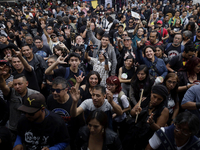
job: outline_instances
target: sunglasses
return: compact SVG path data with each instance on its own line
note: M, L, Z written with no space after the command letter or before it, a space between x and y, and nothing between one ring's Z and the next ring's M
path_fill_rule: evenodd
M52 36L52 38L56 38L56 36Z
M132 39L124 39L124 41L128 41Z
M52 93L56 91L56 93L60 93L61 91L65 89L66 88L60 89L55 89L53 88L51 89Z
M122 36L127 36L127 34L122 34Z
M129 23L133 23L131 20Z
M25 111L25 114L28 114L30 116L34 116L35 114L36 113L42 109L40 107L40 109L33 113L26 113Z

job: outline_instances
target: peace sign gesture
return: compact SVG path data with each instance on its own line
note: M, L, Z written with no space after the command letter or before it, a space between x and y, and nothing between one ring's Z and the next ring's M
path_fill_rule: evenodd
M76 79L77 84L78 83L81 83L85 77L84 75L83 77L83 72L80 73L82 74L77 77L78 76L74 75Z

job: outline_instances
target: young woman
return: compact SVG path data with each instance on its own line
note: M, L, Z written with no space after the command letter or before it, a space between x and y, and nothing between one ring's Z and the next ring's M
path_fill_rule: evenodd
M117 76L110 76L106 81L107 89L111 91L113 95L113 100L114 102L122 107L123 114L120 116L115 115L117 114L113 114L113 119L114 117L113 124L113 130L117 133L118 130L119 132L119 136L121 140L122 140L125 135L127 130L126 123L126 116L127 118L126 112L130 110L130 105L126 95L121 91L122 89L121 84Z
M154 78L149 75L148 67L145 65L139 65L137 69L135 74L132 78L131 80L131 84L130 89L129 96L131 103L132 105L133 103L133 107L137 104L140 98L141 93L141 89L144 89L143 96L145 99L149 94L150 96L151 88L153 85L155 80L154 79Z
M178 89L179 95L179 104L181 104L182 99L184 95L187 90L188 89L192 86L195 85L195 81L200 80L200 58L196 57L192 57L194 58L190 58L187 62L185 66L186 67L181 68L178 73L179 81L179 85Z
M63 46L65 45L63 44L58 45L60 44L57 45L53 47L53 51L54 55L56 55L58 57L62 55L62 57L64 57L68 54L66 53L69 53L69 50L65 47L67 46Z
M154 48L156 49L155 54L156 57L162 59L165 63L166 65L169 61L169 60L167 56L166 55L165 53L164 55L164 47L160 45L158 45Z
M176 20L175 24L171 27L170 36L170 41L173 41L174 35L178 33L181 33L183 29L182 25L181 24L181 20L180 19L176 19Z
M144 47L143 51L144 57L142 55L142 50L140 49L136 51L136 58L138 58L138 62L141 64L146 64L149 69L150 67L149 72L149 74L153 76L155 78L159 77L160 83L162 83L164 78L165 78L166 74L167 76L168 71L165 64L163 60L154 56L155 52L155 48L153 46L149 45L149 46ZM138 47L140 47L139 44Z
M134 59L132 55L128 55L130 56L127 56L124 62L124 66L122 67L120 67L119 72L119 73L118 77L120 82L121 82L122 90L125 94L125 95L129 96L130 85L131 79L134 75L135 72Z
M97 85L98 84L100 84L101 80L99 73L95 71L91 71L91 73L90 71L86 77L86 84L85 84L80 87L80 93L82 102L83 101L92 97L92 95L93 87ZM78 88L79 88L81 82L83 81L84 77L83 78L81 74L79 77L76 77L76 83L75 87Z
M107 116L104 112L99 110L96 110L88 117L87 122L87 126L80 128L77 138L76 142L77 150L114 150L122 150L122 146L120 141L116 133L111 130L107 128L108 124L107 120Z
M169 111L169 119L167 123L169 125L170 125L174 122L173 121L176 117L179 111L178 93L178 77L176 73L169 73L165 78L163 83L167 88L169 94L166 99L167 100L166 103L166 107L168 107Z

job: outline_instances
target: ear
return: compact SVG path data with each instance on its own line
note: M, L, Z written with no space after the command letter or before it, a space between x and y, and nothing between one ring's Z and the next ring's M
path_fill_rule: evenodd
M26 81L26 87L28 87L29 83L30 82Z

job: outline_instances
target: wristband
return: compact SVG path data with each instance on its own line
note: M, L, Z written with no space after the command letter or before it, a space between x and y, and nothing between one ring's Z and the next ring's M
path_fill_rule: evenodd
M197 102L196 104L196 108L199 109L200 109L200 102Z

